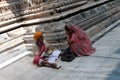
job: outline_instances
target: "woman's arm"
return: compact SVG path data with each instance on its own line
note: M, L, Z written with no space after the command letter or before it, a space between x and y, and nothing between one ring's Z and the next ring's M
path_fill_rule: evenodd
M44 45L42 45L39 51L38 56L40 56L44 53L42 52L46 52L44 51L46 50Z

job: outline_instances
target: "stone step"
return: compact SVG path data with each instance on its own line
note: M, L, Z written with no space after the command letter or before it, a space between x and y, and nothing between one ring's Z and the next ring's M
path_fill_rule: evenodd
M24 35L23 39L25 42L26 43L33 43L34 45L35 41L33 37L33 34L29 34L31 35Z
M3 42L4 43L11 39L7 33L2 33L4 34L0 34L0 46Z
M118 13L117 13L114 15L113 15L105 20L95 25L87 30L85 31L88 33L89 37L93 37L93 36L106 28L112 23L120 19L120 15L119 17L120 13L119 11Z
M0 64L0 69L2 69L15 62L19 60L24 57L29 55L33 53L31 52L27 51L25 52L20 54L5 61Z
M4 33L0 34L0 45L15 39L22 36L26 33L27 29L26 31L23 27L19 28L18 28ZM1 31L1 27L0 29ZM3 30L3 32L4 32L4 31Z
M8 50L21 44L24 43L23 36L19 37L4 43L0 45L0 53L2 53Z
M111 25L103 30L99 32L95 35L92 37L91 38L92 43L94 43L95 42L106 34L117 26L120 25L120 20L119 20L115 22Z
M26 35L28 34L24 35L23 39L35 39L33 38L34 36L35 35L31 34Z
M16 48L14 47L21 45L23 42L24 44L23 36L26 32L26 30L21 27L22 28L18 28L14 30L9 31L5 33L2 33L0 37L0 40L1 40L0 43L0 54L2 54L2 53L12 49L12 48ZM1 39L2 36L3 37L5 38L3 39ZM4 28L1 29L0 27L1 32L3 29ZM10 25L9 27L11 27ZM4 31L3 30L3 32L4 32Z
M19 45L8 50L6 50L6 51L1 53L0 56L0 64L12 58L25 52L26 50L26 48L24 44L20 44L22 45ZM9 45L8 44L8 46L9 46Z
M31 39L24 39L25 43L30 43L34 44L35 43L34 39L30 38Z
M63 31L57 32L45 33L44 34L44 39L49 43L54 43L61 42L65 41L67 37L66 38L66 34L65 30Z
M17 28L21 28L19 27L23 24L21 23L13 23L15 24L11 24L3 27L0 27L0 34L6 32L10 31ZM6 21L5 23L7 23ZM1 22L1 24L2 24L2 23ZM3 22L3 24L4 24L4 23Z
M62 49L66 49L68 46L68 42L66 41L62 42L61 42L49 44L49 45L53 47L50 48L56 49L54 48Z
M31 51L33 54L30 55L33 56L37 54L38 54L39 50L37 46L35 45L37 44L33 44L27 43L25 44L27 52L28 51Z
M82 22L81 22L78 24L76 25L79 25L83 27L83 29L86 29L96 24L97 24L102 21L112 16L113 15L114 15L119 12L120 12L120 6L116 6L118 7L114 7L110 10L108 10L105 12L100 14L94 15L96 16L91 17L88 19ZM89 24L89 25L88 26L88 24Z
M87 1L82 1L75 3L61 7L56 10L59 12L63 12L68 10L73 9L77 7L79 7L87 3Z

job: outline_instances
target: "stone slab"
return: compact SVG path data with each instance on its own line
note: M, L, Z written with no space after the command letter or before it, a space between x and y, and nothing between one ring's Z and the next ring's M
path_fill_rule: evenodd
M8 50L18 45L23 43L24 42L23 37L22 35L21 37L19 37L15 39L12 40L0 45L0 54L3 52Z

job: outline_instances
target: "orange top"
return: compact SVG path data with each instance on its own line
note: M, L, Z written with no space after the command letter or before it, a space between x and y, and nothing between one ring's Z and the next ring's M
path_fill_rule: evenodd
M44 35L43 34L43 33L39 31L40 32L35 32L34 35L34 39L37 40Z

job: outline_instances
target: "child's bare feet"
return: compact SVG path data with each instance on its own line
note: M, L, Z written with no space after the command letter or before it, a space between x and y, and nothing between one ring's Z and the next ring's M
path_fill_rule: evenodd
M58 67L56 63L54 63L50 66L55 69L60 69L62 67L60 66Z
M60 66L58 67L56 67L56 69L60 69L62 67Z

